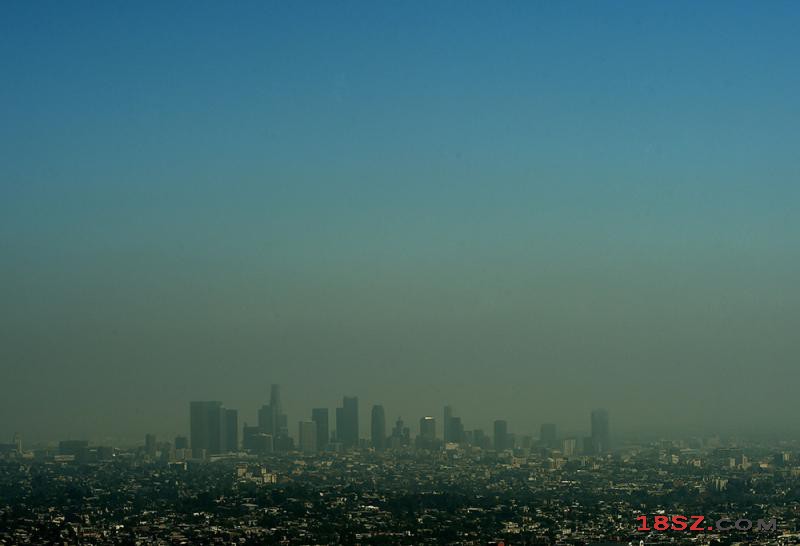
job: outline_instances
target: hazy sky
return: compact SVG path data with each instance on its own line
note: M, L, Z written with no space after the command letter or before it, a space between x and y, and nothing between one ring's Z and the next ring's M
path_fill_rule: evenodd
M490 428L492 419L507 418L511 432L530 433L546 420L577 431L587 428L592 407L608 407L613 431L657 426L797 428L800 339L800 37L800 4L793 2L127 2L19 2L0 7L0 442L19 430L29 440L138 438L150 430L165 437L188 432L188 402L195 399L220 399L252 424L272 382L281 383L292 434L314 406L334 407L344 394L359 395L364 436L371 403L383 403L390 422L400 415L416 429L420 415L436 415L450 402L469 428Z

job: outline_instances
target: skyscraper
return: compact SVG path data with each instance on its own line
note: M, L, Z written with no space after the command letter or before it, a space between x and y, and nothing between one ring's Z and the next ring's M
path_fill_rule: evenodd
M225 409L225 421L224 432L225 440L224 451L231 452L238 451L239 447L238 424L238 411L234 409Z
M496 420L494 423L494 449L497 451L501 451L509 449L509 439L507 421L503 420Z
M270 391L270 403L263 405L258 412L258 426L262 434L266 434L272 436L274 447L276 451L285 451L289 449L292 444L288 429L288 416L284 414L282 409L281 390L280 385L272 383Z
M245 424L243 428L243 440L242 438L243 449L252 452L262 454L273 452L273 438L271 434L263 433L260 426L248 426Z
M436 430L435 421L434 417L430 416L425 416L420 419L420 438L427 443L433 443L436 439Z
M276 415L282 413L281 392L280 385L276 384L272 384L270 392L270 405L273 409Z
M386 422L384 409L382 405L374 405L372 409L371 418L371 439L373 448L377 451L382 451L385 449L387 440L386 429Z
M465 441L465 434L463 425L460 417L454 417L456 416L450 418L450 432L451 442L456 443L461 443Z
M398 449L410 445L410 432L408 427L405 427L402 418L398 417L389 440L389 447L393 449Z
M546 423L541 425L540 432L540 441L542 445L551 448L555 449L558 445L557 440L557 429L555 424L550 423Z
M340 444L343 442L342 437L341 427L344 427L344 416L342 407L336 407L335 410L335 431L334 429L335 437L335 441Z
M299 424L299 446L301 451L306 454L314 454L317 450L317 429L316 424L312 419L307 421L301 421Z
M445 443L453 442L451 430L451 420L453 416L453 411L451 406L448 405L444 407L443 418L443 439Z
M569 457L575 454L577 450L577 438L566 438L562 440L561 445L562 445L561 450L563 455Z
M419 435L417 438L417 447L424 449L434 449L437 443L436 434L436 425L434 417L430 416L425 416L420 419L420 430Z
M608 412L604 409L596 409L591 412L591 446L594 454L601 454L607 452L610 448L610 432Z
M316 432L317 436L316 445L317 451L324 451L329 441L329 415L328 408L314 408L312 411L312 419L316 424Z
M465 441L465 436L463 426L460 418L453 415L453 408L449 405L444 407L443 439L445 443L461 443Z
M358 398L345 396L343 399L342 407L338 409L336 414L337 420L336 426L338 440L347 448L353 448L358 446L359 438L358 407Z
M195 458L201 458L206 455L222 453L223 445L224 410L220 401L192 401L190 405L190 437L192 453Z
M258 412L258 427L261 431L263 433L272 435L274 432L274 422L271 405L266 404L262 405Z
M272 384L271 387L270 402L269 406L270 406L272 421L272 433L277 437L288 437L288 417L283 413L281 397L281 389L279 384Z

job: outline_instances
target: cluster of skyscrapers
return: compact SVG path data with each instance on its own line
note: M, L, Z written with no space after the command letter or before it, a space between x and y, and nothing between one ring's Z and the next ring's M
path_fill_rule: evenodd
M233 409L226 409L219 401L198 401L190 403L190 424L191 446L194 456L202 458L206 455L216 454L238 450L238 411ZM146 443L150 444L149 434Z
M420 418L418 435L412 444L410 430L399 417L391 431L387 433L385 409L380 405L373 405L370 417L370 436L368 440L360 438L358 397L343 396L342 405L335 410L335 429L331 432L328 408L313 408L310 419L299 421L296 446L289 432L287 415L283 412L280 385L271 385L270 401L259 409L257 426L243 425L241 447L239 443L237 410L226 409L220 401L190 402L190 438L192 455L197 458L237 451L241 448L256 453L284 452L298 450L304 453L314 453L327 450L346 450L360 448L369 448L379 451L413 446L422 449L436 449L452 445L469 445L501 451L522 447L532 447L530 437L516 438L508 429L506 420L495 420L491 439L481 430L466 430L451 406L444 406L442 439L437 436L436 419L430 415ZM560 451L569 456L580 450L586 454L602 454L610 450L610 433L608 411L600 409L591 412L591 434L580 443L575 437L559 438L556 425L551 423L542 424L536 446Z

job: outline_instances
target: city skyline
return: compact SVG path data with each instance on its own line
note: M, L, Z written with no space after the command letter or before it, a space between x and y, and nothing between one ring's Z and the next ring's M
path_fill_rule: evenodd
M380 408L384 415L384 428L389 438L390 424L399 418L411 424L410 429L413 436L419 435L421 419L432 418L436 423L436 438L445 441L448 433L448 415L455 420L455 429L463 433L465 429L481 430L490 436L498 423L504 423L509 433L544 439L558 438L559 442L565 438L575 439L578 447L585 441L595 447L608 444L608 409L585 405L586 413L578 422L558 419L559 413L555 407L544 417L529 416L521 421L502 419L489 416L476 405L468 405L466 413L450 404L442 404L437 410L390 414L381 403L359 404L359 396L343 395L329 407L321 407L301 397L290 404L293 408L307 406L306 410L299 410L295 416L283 412L282 385L272 384L269 388L268 403L263 403L257 411L242 414L238 408L228 408L223 401L191 401L189 405L200 404L214 404L222 411L221 420L237 423L235 442L241 446L247 431L242 429L259 427L279 440L282 435L296 442L300 436L297 430L298 423L325 419L328 427L319 429L322 434L338 432L337 419L344 420L342 412L344 405L350 405L347 419L355 420L355 430L351 425L346 447L353 447L360 440L370 439L373 430L372 423L375 408ZM783 429L767 425L759 427L705 427L680 425L672 426L625 426L624 414L620 422L615 417L614 430L618 436L631 438L695 436L770 437L800 438L800 432L790 428ZM76 434L58 434L45 438L26 435L27 440L39 445L47 445L65 439L86 439L128 446L137 444L143 435L151 435L155 429L159 438L178 436L192 437L191 418L186 418L186 428L167 429L151 426L143 428L141 434L128 436L100 435L90 433ZM315 445L324 445L331 437L326 435L327 441L317 437ZM273 413L272 408L276 400L279 413ZM220 424L222 434L231 434ZM469 416L465 425L463 413ZM21 429L14 429L15 437ZM357 439L352 433L357 429ZM445 415L440 420L436 415Z
M371 405L367 436L358 425L358 397L344 395L341 407L335 408L333 424L328 408L313 407L308 418L299 418L297 435L292 435L288 426L274 427L275 420L288 422L288 416L281 414L275 415L272 408L280 408L280 385L272 384L270 391L270 404L262 406L257 427L249 426L246 422L241 425L243 442L240 446L234 439L238 432L230 432L236 426L238 410L227 409L218 401L190 401L190 444L195 457L204 458L203 452L213 455L243 449L264 452L264 445L270 446L266 451L300 451L306 453L325 451L329 444L335 444L337 450L359 449L366 446L381 452L392 447L392 437L397 437L397 431L388 432L386 413L382 404ZM607 410L600 408L592 410L590 417L589 435L582 438L571 436L559 437L556 424L543 423L538 437L528 433L509 431L507 420L495 420L491 436L493 449L501 451L513 447L515 435L530 440L535 438L546 448L559 449L563 440L570 440L581 446L586 454L600 454L610 451L609 416ZM474 434L487 435L480 427L465 428L462 418L455 414L452 406L443 406L443 419L437 420L435 416L424 415L419 418L419 425L416 434L416 448L440 449L449 444L466 444L475 442ZM268 435L267 443L257 447L258 441L247 438L252 435ZM153 435L149 433L145 436L148 443ZM281 437L289 438L288 442L282 442ZM216 440L210 439L216 433Z
M493 430L485 431L479 427L465 429L460 416L454 415L454 409L451 405L444 406L444 418L439 422L434 416L426 415L419 418L417 431L408 429L412 436L393 445L393 439L400 439L397 428L388 432L384 407L378 404L371 406L368 435L358 432L353 436L353 412L358 410L357 397L343 396L343 406L337 409L337 418L331 427L328 408L311 408L310 417L298 420L297 434L292 434L288 426L275 427L275 422L288 422L286 415L280 413L280 386L272 385L269 405L264 405L259 413L259 424L254 426L238 422L238 409L226 408L221 401L190 401L189 406L190 426L187 435L180 433L174 436L174 449L188 449L193 459L205 459L211 456L242 451L261 453L300 451L306 455L330 450L343 451L367 448L380 452L399 447L440 450L454 444L469 445L502 451L523 446L529 449L535 440L542 448L561 450L564 441L573 447L582 446L581 452L588 455L598 455L610 452L613 442L609 433L609 415L605 409L591 410L589 435L578 437L573 435L559 436L555 424L543 423L539 435L509 430L507 420L493 420ZM148 454L156 450L157 434L147 433L145 437L145 450ZM91 442L87 440L61 439L60 444L74 444L85 449ZM21 443L21 434L15 432L14 443ZM278 414L272 412L272 408L278 408Z

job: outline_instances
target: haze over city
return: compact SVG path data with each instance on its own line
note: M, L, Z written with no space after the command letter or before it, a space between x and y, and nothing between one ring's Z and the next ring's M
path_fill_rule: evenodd
M20 431L30 443L73 438L140 440L149 431L164 439L188 433L190 400L221 400L252 425L274 382L281 385L291 434L314 407L337 407L345 394L359 396L361 432L366 438L371 405L383 404L389 424L401 415L410 426L452 404L468 428L490 429L495 419L507 420L511 431L530 434L549 421L578 436L588 432L591 409L608 408L614 432L667 430L796 433L800 306L799 133L798 3L776 2L754 13L746 3L632 3L464 3L406 4L206 2L128 5L19 2L0 7L0 378L0 441Z

